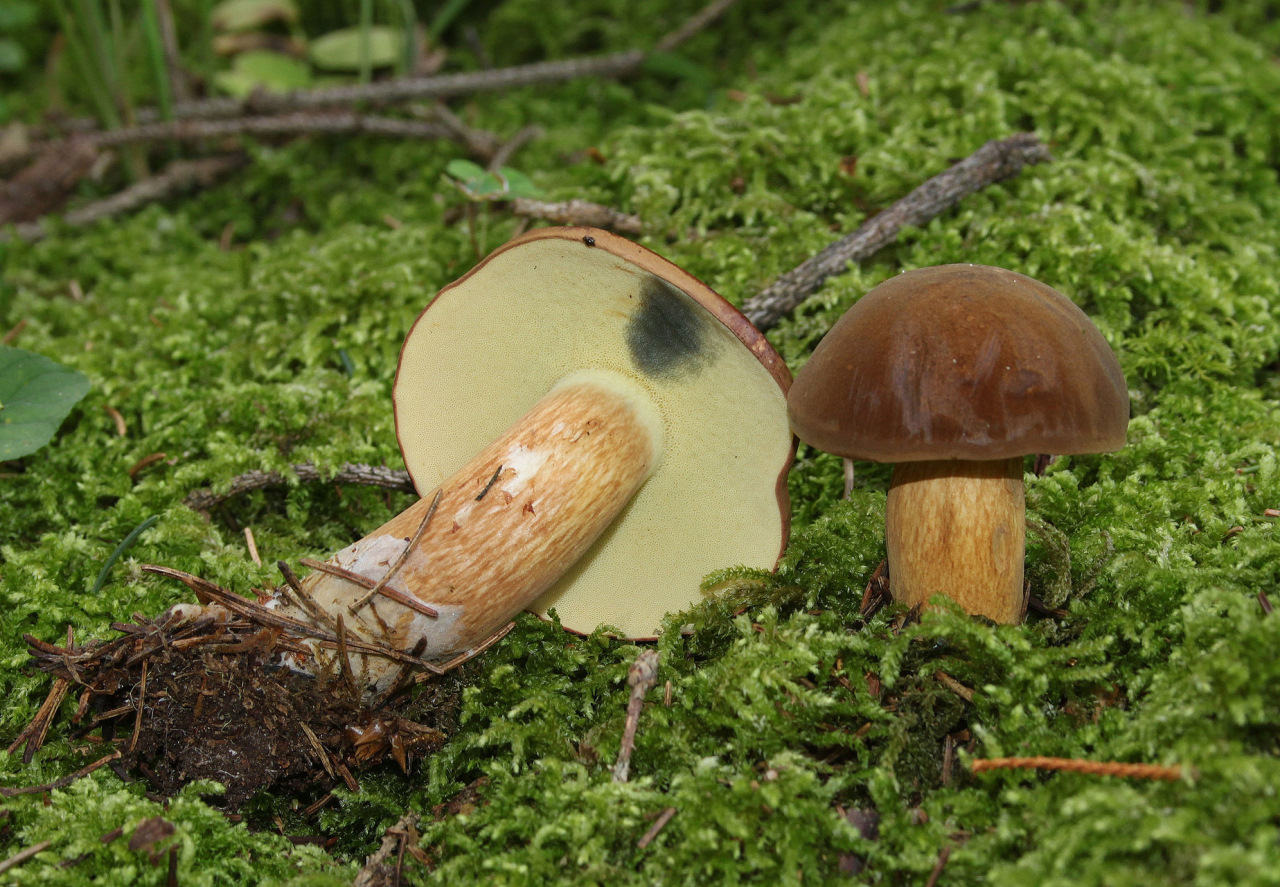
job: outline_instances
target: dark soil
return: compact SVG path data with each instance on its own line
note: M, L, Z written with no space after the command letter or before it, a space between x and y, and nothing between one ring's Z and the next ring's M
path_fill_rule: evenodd
M392 760L407 770L413 761L438 749L456 725L460 680L455 673L427 680L410 693L411 685L374 709L358 698L340 676L314 678L274 665L280 652L299 648L277 628L263 628L246 619L203 620L170 628L161 616L157 622L136 616L134 623L112 625L124 635L112 641L60 648L32 640L33 655L39 667L65 682L80 698L75 720L85 725L80 735L96 734L122 752L120 766L145 777L154 791L169 797L194 780L211 779L227 787L219 803L233 811L261 790L311 795L339 784L357 787L352 770Z

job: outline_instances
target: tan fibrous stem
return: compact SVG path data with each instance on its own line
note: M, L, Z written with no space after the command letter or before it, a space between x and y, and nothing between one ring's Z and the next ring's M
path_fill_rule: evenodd
M537 598L577 562L639 489L661 456L662 420L639 385L613 373L594 372L570 376L440 487L438 502L431 493L377 530L328 559L336 571L317 570L300 581L309 606L295 600L299 591L279 596L279 607L296 619L314 623L316 608L333 620L340 614L347 634L409 650L425 640L422 657L437 661L466 651L486 639ZM363 693L377 693L398 674L397 664L373 656L351 655L350 662ZM321 666L337 674L343 668L330 650L315 647ZM388 592L362 601L379 582ZM393 598L410 595L419 605L409 607ZM343 576L343 572L365 578L362 583Z
M886 506L886 534L891 592L895 600L911 605L926 604L933 595L942 593L957 601L969 614L982 615L1000 623L1017 624L1022 614L1025 517L1022 458L993 461L922 461L896 464Z

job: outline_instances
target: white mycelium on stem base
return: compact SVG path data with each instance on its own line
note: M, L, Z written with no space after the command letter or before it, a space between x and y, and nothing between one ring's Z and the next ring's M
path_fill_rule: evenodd
M662 427L659 415L641 388L623 377L602 373L583 373L562 382L507 431L441 485L439 500L429 496L329 560L334 566L377 581L396 568L384 587L427 604L437 615L429 616L378 593L361 606L365 586L319 569L301 582L317 606L332 618L343 615L345 631L410 652L425 640L423 651L438 659L473 649L543 593L585 553L645 481L661 455ZM399 664L372 656L351 657L354 670L377 689L398 671ZM298 602L286 608L295 619L308 620L312 614ZM322 659L332 659L334 652L317 650Z
M333 635L390 647L436 662L474 649L523 609L544 613L554 608L566 628L586 633L605 623L629 638L653 637L664 614L696 603L704 574L734 564L772 569L785 543L790 519L785 477L795 448L785 409L790 376L778 355L740 313L695 278L634 243L593 228L535 230L500 249L438 296L419 318L403 346L395 390L397 434L422 501L320 565L295 588L281 587L274 606ZM349 667L362 691L375 696L396 678L403 663L360 650L336 651L333 641L309 641L316 662L291 661L297 667L339 673Z

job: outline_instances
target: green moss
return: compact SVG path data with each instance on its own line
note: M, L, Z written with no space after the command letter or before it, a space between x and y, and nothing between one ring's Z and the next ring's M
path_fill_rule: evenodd
M899 631L901 609L857 616L865 583L882 556L886 467L861 464L848 502L839 460L804 447L789 482L796 514L790 550L774 576L727 568L710 579L707 601L667 621L658 683L641 718L630 784L612 784L635 648L604 637L573 638L531 617L471 671L456 736L408 777L377 770L308 821L298 812L310 799L257 799L243 825L232 825L190 791L164 811L104 770L60 793L4 799L0 858L42 839L52 847L14 872L20 883L161 882L166 869L100 835L159 814L176 823L181 884L344 879L406 806L426 813L423 845L437 868L406 867L412 882L794 883L832 880L856 854L867 882L921 883L947 845L950 884L1270 884L1280 878L1276 617L1262 614L1259 591L1280 601L1280 541L1266 509L1280 507L1280 228L1280 72L1275 4L1092 3L983 4L966 13L918 0L814 10L745 2L681 52L707 69L715 88L657 75L474 98L463 110L475 124L506 132L536 121L548 132L514 161L552 196L590 198L643 215L654 247L737 302L986 140L1030 128L1051 144L1056 160L973 197L827 285L769 336L795 369L840 312L899 269L966 260L1002 265L1042 278L1078 301L1118 352L1134 399L1129 444L1117 454L1063 458L1028 485L1028 571L1035 593L1068 615L996 629L945 609ZM28 321L18 343L89 374L95 385L52 445L0 480L0 737L15 736L42 700L47 684L24 671L23 635L104 634L110 621L186 598L185 590L141 573L139 563L162 562L246 591L273 578L246 558L239 527L252 525L265 561L321 555L349 542L409 501L367 489L300 486L241 497L206 521L180 504L190 489L297 462L400 464L388 400L400 339L430 295L477 260L466 226L447 225L449 147L348 138L261 149L237 180L188 201L29 246L0 246L0 330ZM500 62L623 48L651 39L699 4L580 2L546 13L544 3L507 3L477 25ZM1009 771L969 776L966 755L1035 754L1174 763L1195 769L1183 782L1150 784ZM34 766L3 758L0 783L27 786L82 766L62 721ZM158 514L97 595L88 594L103 561L136 525ZM293 832L337 836L332 853L292 847L270 831L276 814ZM431 811L483 775L488 779L467 811L433 820ZM477 230L482 251L508 238L515 222L493 212ZM876 809L880 837L862 837L837 808ZM965 727L974 739L943 777L946 737ZM645 849L639 840L668 806L678 811ZM940 670L975 691L969 703L934 677ZM167 458L131 478L128 468L157 451ZM106 406L123 414L129 433L119 438ZM228 223L236 250L217 248ZM605 165L577 158L598 147Z

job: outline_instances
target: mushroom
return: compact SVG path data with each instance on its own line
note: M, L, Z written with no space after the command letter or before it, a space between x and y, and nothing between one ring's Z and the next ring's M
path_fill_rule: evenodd
M326 622L360 639L374 639L436 661L474 649L525 607L543 615L554 607L565 628L586 633L605 623L631 638L654 637L664 614L695 602L701 578L717 566L735 563L772 569L788 539L789 505L785 477L795 448L786 412L787 368L759 331L705 284L654 253L603 230L571 227L535 230L504 245L434 299L418 318L403 345L394 390L397 435L407 467L423 500L340 552L291 589L280 589L276 606L297 619ZM365 692L378 693L394 678L399 663L360 653L349 660ZM333 650L312 646L321 667L336 668Z
M1063 294L1029 277L996 267L957 264L907 271L874 287L831 328L797 376L788 398L792 425L799 438L818 448L844 457L896 463L886 505L886 540L891 593L895 599L916 606L943 592L969 612L1013 624L1023 616L1023 568L1025 545L1023 455L1034 453L1072 454L1114 451L1124 445L1129 409L1127 386L1114 354L1090 319Z

